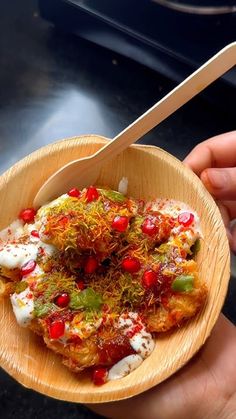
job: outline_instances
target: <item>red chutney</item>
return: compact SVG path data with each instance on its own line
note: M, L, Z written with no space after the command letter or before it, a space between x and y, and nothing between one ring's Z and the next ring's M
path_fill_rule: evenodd
M130 346L129 337L124 335L118 334L116 331L116 335L113 337L110 336L110 332L108 335L110 339L103 339L98 336L99 343L98 344L99 359L101 365L111 365L116 363L126 356L130 355L135 353L134 349Z
M151 332L162 332L181 325L183 320L194 315L204 303L207 292L205 285L198 276L193 247L200 236L198 216L184 204L175 201L157 200L149 203L124 196L116 191L91 186L81 191L74 187L68 193L52 203L39 209L37 214L32 211L25 210L29 216L26 221L35 219L36 227L29 236L29 242L33 236L50 245L56 250L48 257L46 249L39 243L37 258L22 267L22 276L26 272L25 284L18 289L19 293L29 285L32 300L34 304L32 329L43 335L46 344L52 349L63 356L63 361L74 373L86 368L93 368L92 379L95 385L101 385L109 379L109 369L127 356L134 355L145 358L153 349ZM36 266L40 268L33 277ZM140 340L140 348L135 346Z

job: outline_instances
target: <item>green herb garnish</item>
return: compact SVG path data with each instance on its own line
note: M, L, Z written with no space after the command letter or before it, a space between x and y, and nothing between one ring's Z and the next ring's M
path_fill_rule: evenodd
M191 250L191 254L194 256L198 253L201 247L200 238L199 240L198 238L192 246L190 250Z
M105 190L101 190L102 195L114 202L123 203L127 198L122 194L116 191L111 190L107 190L103 189Z
M28 288L28 283L25 281L21 281L17 283L15 289L15 293L19 294L24 291Z
M54 310L55 306L55 305L49 302L46 303L41 300L43 299L35 299L34 302L34 313L33 313L35 317L40 318L41 318L47 315L49 312Z
M80 309L91 310L99 310L102 304L103 304L103 300L100 294L96 293L92 288L86 288L86 289L80 292L81 293L72 292L70 298L71 296L69 307L76 310Z
M191 292L193 289L193 285L194 277L191 275L181 275L177 277L176 277L171 286L173 291L178 292Z

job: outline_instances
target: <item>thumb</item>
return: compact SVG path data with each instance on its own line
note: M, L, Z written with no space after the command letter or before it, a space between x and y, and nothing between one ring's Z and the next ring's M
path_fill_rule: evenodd
M228 200L236 200L236 168L208 168L201 173L200 177L202 181L208 190L216 199L221 200L223 199Z

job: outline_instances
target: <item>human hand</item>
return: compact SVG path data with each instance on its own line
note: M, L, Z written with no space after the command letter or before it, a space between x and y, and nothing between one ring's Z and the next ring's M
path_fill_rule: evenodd
M173 376L161 384L146 392L127 400L103 404L87 405L90 409L106 417L116 419L227 419L232 419L236 417L236 365L235 361L236 345L236 331L234 326L222 315L221 315L209 338L206 343L196 356L184 367Z
M232 251L236 254L236 226L232 228L230 226L230 222L236 218L236 131L235 131L217 136L207 140L197 145L184 160L184 163L188 166L199 176L206 187L216 200L222 215L226 227L229 240Z

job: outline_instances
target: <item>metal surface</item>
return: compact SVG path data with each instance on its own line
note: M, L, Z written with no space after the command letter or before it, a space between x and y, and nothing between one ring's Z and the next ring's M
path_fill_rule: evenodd
M230 14L236 12L236 4L234 5L224 4L226 5L217 6L217 5L216 1L214 6L200 5L192 5L190 1L190 3L168 0L151 0L154 2L168 8L184 13L194 14L201 15L215 15Z
M177 11L160 5L150 0L112 0L72 0L39 0L41 15L46 19L65 31L70 32L122 55L133 59L140 63L177 82L181 81L222 48L236 39L236 13L217 15L199 15L187 13L181 13ZM232 92L236 87L236 69L223 77L206 93L212 101L227 107L227 111L231 112L231 105L235 100ZM205 0L204 5L215 5L214 1ZM197 5L199 1L189 0L188 4ZM184 1L179 1L178 4L187 3ZM219 0L221 5L226 3Z

